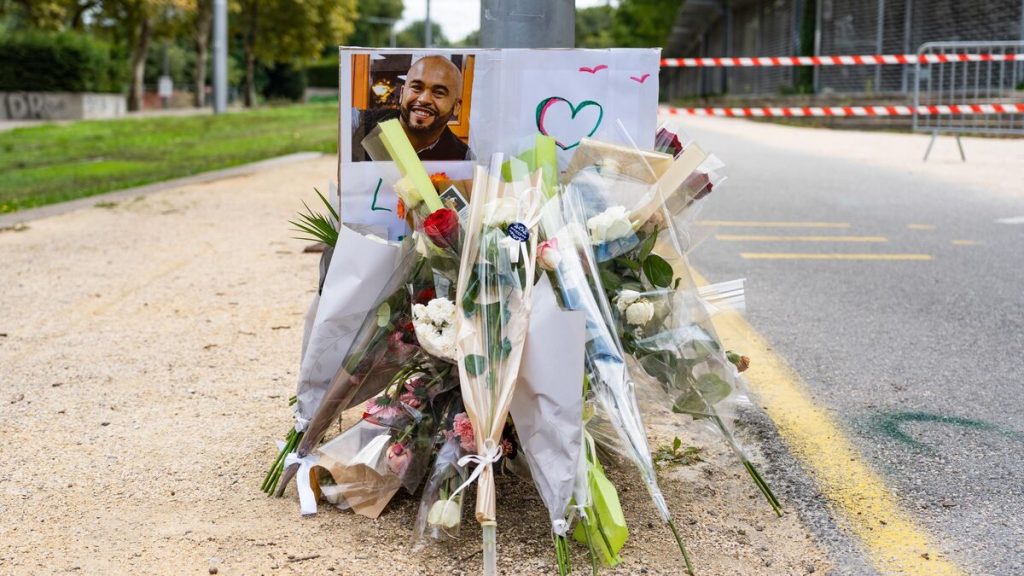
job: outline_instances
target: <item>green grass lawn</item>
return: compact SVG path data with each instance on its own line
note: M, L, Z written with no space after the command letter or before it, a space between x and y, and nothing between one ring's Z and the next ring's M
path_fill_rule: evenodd
M0 214L223 168L300 151L337 152L337 104L312 105L267 108L218 116L164 117L79 122L63 125L50 124L0 132Z

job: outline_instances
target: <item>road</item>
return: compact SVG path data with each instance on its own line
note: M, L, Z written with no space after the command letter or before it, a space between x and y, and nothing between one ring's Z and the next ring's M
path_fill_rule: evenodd
M699 218L717 224L693 254L693 266L711 281L746 278L747 320L800 375L815 402L824 407L911 518L964 573L1006 576L1024 574L1024 389L1020 375L1024 345L1024 140L963 139L969 162L961 163L952 137L940 139L928 165L920 161L929 137L922 135L825 131L723 119L687 120L686 130L727 162L730 180L713 194ZM816 494L814 466L800 462L812 482L793 481L791 488L811 495L790 494L835 553L839 574L873 574L872 552L847 534L858 519L839 519L840 530L828 527ZM776 470L797 463L784 454L776 460Z

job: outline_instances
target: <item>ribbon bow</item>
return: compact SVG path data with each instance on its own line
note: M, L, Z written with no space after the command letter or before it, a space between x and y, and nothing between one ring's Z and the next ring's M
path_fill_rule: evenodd
M296 485L298 492L300 503L300 510L302 515L309 515L316 514L317 510L317 504L315 495L310 482L310 475L312 468L317 463L317 457L311 454L300 458L296 453L292 452L287 455L285 461L285 468L297 463L299 467L296 477Z
M451 494L447 500L452 501L458 493L471 484L479 477L485 466L490 466L497 462L502 457L503 453L501 447L490 438L484 440L484 454L471 454L464 456L458 460L457 464L461 467L465 467L471 463L477 463L476 467L467 479L455 490Z

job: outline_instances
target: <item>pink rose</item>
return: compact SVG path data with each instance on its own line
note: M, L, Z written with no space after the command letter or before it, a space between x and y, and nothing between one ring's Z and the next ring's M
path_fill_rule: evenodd
M412 453L404 444L398 443L394 443L388 448L386 456L389 469L397 476L402 477L408 469L412 459Z
M552 271L557 269L560 263L562 258L557 246L557 238L552 238L539 244L537 250L537 263L542 269Z

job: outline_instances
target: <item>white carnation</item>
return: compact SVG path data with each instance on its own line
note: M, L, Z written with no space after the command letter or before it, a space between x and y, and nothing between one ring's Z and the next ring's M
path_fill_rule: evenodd
M412 310L414 330L420 345L426 352L436 357L451 361L455 361L456 352L455 348L456 332L455 324L457 309L453 302L445 298L434 298L426 305L414 304Z

